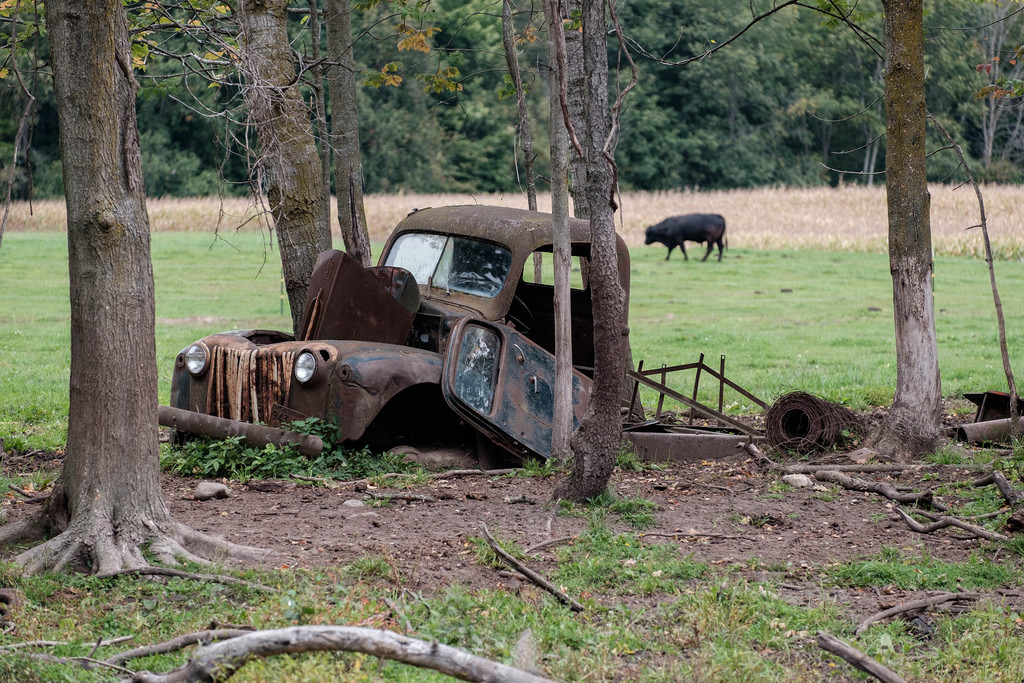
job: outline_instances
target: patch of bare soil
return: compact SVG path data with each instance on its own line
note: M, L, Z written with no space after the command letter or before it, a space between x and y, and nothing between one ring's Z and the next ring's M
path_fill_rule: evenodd
M476 476L440 478L414 489L367 489L366 484L344 484L332 489L297 481L230 483L229 497L204 501L193 499L197 480L163 477L163 491L174 518L200 531L269 551L264 566L299 568L348 563L365 556L384 557L410 589L427 592L454 584L481 590L524 579L474 563L471 537L481 537L482 522L499 538L514 540L524 549L546 540L575 536L586 528L587 520L561 514L549 503L555 479ZM662 471L616 472L611 485L618 497L652 500L657 506L654 525L642 530L645 542L675 545L679 552L716 566L729 566L737 577L777 583L784 598L796 604L816 604L832 598L855 620L923 594L899 591L821 588L818 572L822 566L877 555L885 545L947 561L962 561L978 551L996 561L1013 562L1004 551L1001 556L986 541L959 539L952 529L924 535L910 530L894 511L893 504L878 495L823 486L777 491L778 473L764 471L743 455L726 460L669 465ZM975 471L947 466L895 473L855 475L922 492L938 482L973 480ZM554 548L539 549L528 565L543 575L553 570ZM32 506L7 495L2 508L12 522ZM1008 607L1024 609L1024 595L1013 590L1001 592ZM375 507L366 497L372 494L410 494ZM610 512L606 521L618 532L637 532ZM28 464L9 457L3 467L11 473ZM828 455L829 464L853 464L846 454Z

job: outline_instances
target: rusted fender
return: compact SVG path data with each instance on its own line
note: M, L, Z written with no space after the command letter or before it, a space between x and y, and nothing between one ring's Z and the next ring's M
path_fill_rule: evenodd
M161 426L169 427L185 432L218 438L241 437L254 446L264 446L270 444L281 447L292 444L303 455L316 457L323 449L323 442L319 436L310 435L203 414L162 405L158 405L158 421Z

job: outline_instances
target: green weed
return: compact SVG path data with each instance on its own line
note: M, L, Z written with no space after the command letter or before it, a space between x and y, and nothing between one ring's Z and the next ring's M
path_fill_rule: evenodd
M1018 568L994 563L978 555L973 555L964 563L951 563L936 559L927 554L886 547L875 558L855 561L833 566L826 570L826 577L837 585L858 587L879 586L892 586L901 590L979 590L1024 584L1024 571Z

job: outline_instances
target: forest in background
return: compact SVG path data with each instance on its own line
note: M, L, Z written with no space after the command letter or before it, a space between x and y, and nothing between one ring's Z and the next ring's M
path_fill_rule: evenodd
M872 184L884 166L885 145L882 106L881 14L877 1L861 2L857 19L862 35L808 8L789 7L754 25L739 38L706 58L680 64L730 39L750 23L752 9L765 12L770 3L686 2L679 0L633 0L618 7L625 45L637 69L637 84L625 101L616 156L619 185L626 191ZM361 145L365 190L374 193L419 192L501 193L522 191L523 157L517 134L517 112L501 42L501 2L494 0L434 0L399 17L394 2L357 3L353 24ZM989 182L1024 182L1024 102L1013 91L1021 76L1024 14L1020 3L936 0L926 4L927 100L929 111L964 148L976 177ZM225 112L238 105L239 95L229 85L212 88L197 77L182 78L179 65L153 53L139 76L138 116L147 192L152 197L249 193L248 151ZM40 72L0 65L4 88L0 104L0 180L8 181L24 99L15 76L32 78L36 98L35 117L20 143L31 152L14 167L14 199L57 197L62 191L56 115L44 33L33 49ZM548 82L543 17L538 6L519 5L513 17L542 189L546 189ZM617 40L609 40L612 99L629 79L629 66ZM398 49L400 20L428 30L429 51ZM950 152L929 157L930 181L956 182L958 160ZM294 47L308 64L313 58L306 14L294 13ZM929 146L936 151L947 144L936 135Z

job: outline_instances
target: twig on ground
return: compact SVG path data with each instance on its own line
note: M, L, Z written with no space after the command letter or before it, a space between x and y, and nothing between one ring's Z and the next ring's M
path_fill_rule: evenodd
M41 494L35 494L19 487L13 484L9 484L10 490L24 497L28 503L41 503L49 499L50 495L49 493Z
M527 567L500 547L487 528L486 524L482 523L481 529L488 544L505 563L528 578L536 584L551 593L564 604L568 605L573 611L581 612L585 610L581 604L560 590L537 573Z
M853 633L858 636L873 623L901 614L948 602L960 600L969 601L976 601L983 596L979 593L945 593L935 596L908 602L880 612L870 616L859 624Z
M196 574L165 567L152 566L130 569L126 569L112 573L103 575L104 578L126 575L160 575L201 581L205 581L249 588L266 593L274 593L274 589L263 585L227 576L206 574Z
M743 536L728 535L696 532L684 532L662 533L650 532L652 533L640 533L638 537L663 537L672 538L683 537L706 538L710 538L734 540L743 540L753 542L753 539Z
M11 650L33 647L42 647L65 646L71 644L64 641L57 641L37 640L35 641L29 641L0 646L0 651ZM133 636L121 636L115 638L99 641L98 646L101 647L125 642L133 639Z
M321 484L329 488L335 488L339 486L339 481L331 478L305 476L291 473L290 478L301 481Z
M885 683L906 683L904 679L886 667L855 648L845 643L834 636L824 631L818 631L817 646L840 657L858 669Z
M252 629L238 630L219 629L203 631L181 635L167 641L139 647L119 653L103 660L106 665L121 665L130 660L158 654L165 654L183 649L192 645L207 644L251 633Z
M540 550L546 548L575 540L579 536L573 535L544 540L525 549L523 552L528 555Z
M521 503L533 505L537 502L526 495L518 495L520 496L506 497L504 500L505 503L510 504L519 504Z
M425 494L401 493L366 492L367 497L378 500L403 500L413 502L426 502L430 503L438 501L432 496Z
M950 516L930 515L922 511L918 511L924 516L934 521L930 524L923 525L915 520L905 511L898 507L894 509L904 520L911 529L919 533L928 534L940 529L952 526L973 534L973 537L958 539L962 540L969 540L974 537L979 537L991 541L1009 541L1009 537L995 532L991 532L980 527Z
M886 482L876 482L849 476L831 469L817 472L814 475L815 479L837 484L849 490L873 492L897 503L929 507L943 511L949 508L934 499L931 491L920 493L901 493L893 485Z

